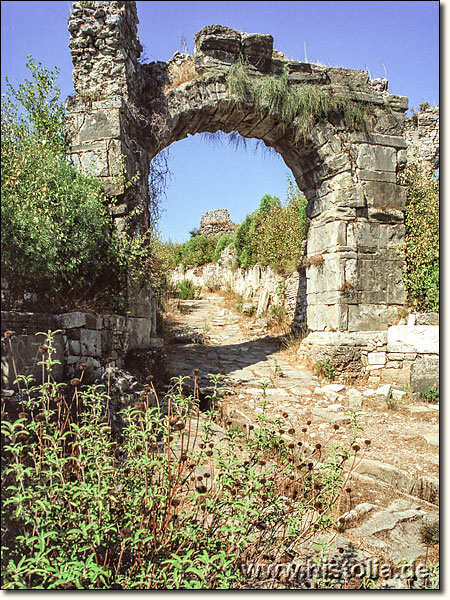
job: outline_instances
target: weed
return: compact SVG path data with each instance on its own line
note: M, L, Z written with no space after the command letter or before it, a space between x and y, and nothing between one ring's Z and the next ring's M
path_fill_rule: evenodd
M420 394L420 396L421 400L425 401L429 404L435 404L439 403L440 395L439 388L434 387L425 392Z
M313 373L320 377L322 377L329 381L333 380L335 376L334 368L330 362L328 357L322 360L317 360L313 367L312 366Z
M303 544L333 526L332 510L346 481L342 471L346 455L336 451L319 466L320 450L316 448L305 462L295 459L293 445L283 441L283 420L260 415L259 425L245 435L233 435L233 444L224 444L215 426L222 395L221 375L211 375L210 409L200 420L198 386L200 371L193 370L194 390L190 395L182 394L186 377L175 378L167 395L160 403L155 390L121 412L124 425L119 436L114 436L109 425L110 409L107 390L83 385L83 372L71 381L71 388L52 381L52 332L47 333L42 349L43 381L36 386L31 378L21 378L23 408L16 421L2 420L2 435L4 443L2 481L2 543L3 589L237 589L245 586L242 564L253 562L263 554L272 554L275 560L287 552L300 552ZM261 383L264 401L268 380Z
M192 280L185 279L178 283L179 295L180 299L186 300L190 300L194 299L196 295L196 291Z

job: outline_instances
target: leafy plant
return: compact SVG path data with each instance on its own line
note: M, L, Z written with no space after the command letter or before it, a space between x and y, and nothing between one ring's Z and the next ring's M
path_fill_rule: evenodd
M2 481L2 589L231 589L245 586L242 565L270 552L275 560L287 553L297 553L304 542L333 526L332 509L346 480L343 474L344 461L335 453L319 467L320 447L316 447L308 461L297 460L289 444L277 450L272 443L283 435L272 428L280 422L262 421L267 437L233 436L233 445L218 437L214 422L221 402L221 377L213 376L210 411L200 420L198 389L199 371L194 371L194 393L189 395L182 394L184 378L177 378L162 402L151 385L144 389L141 399L122 411L123 428L117 437L110 428L111 407L108 389L83 385L83 372L67 386L52 382L52 332L47 333L41 349L44 380L38 386L29 378L22 378L21 408L17 420L2 419L2 435L4 443Z
M428 403L435 404L439 403L439 401L440 393L438 388L431 388L426 392L420 394L421 399L427 402Z
M185 269L192 266L200 266L212 262L217 241L213 237L201 235L196 235L180 246L176 255L176 260L177 264L182 265Z
M405 211L405 244L404 248L405 266L403 278L409 302L418 309L426 311L439 311L439 181L431 174L418 166L412 166L407 169L404 177L407 193L407 199Z
M195 299L196 293L194 285L192 281L193 280L185 279L178 283L179 295L180 299L186 300L190 300Z
M330 362L328 357L322 360L317 360L313 367L312 366L313 373L320 377L322 377L328 380L333 380L335 375L334 368Z

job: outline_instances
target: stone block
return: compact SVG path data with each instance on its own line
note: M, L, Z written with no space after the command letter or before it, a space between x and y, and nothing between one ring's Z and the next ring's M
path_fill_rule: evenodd
M425 325L434 326L439 325L439 313L433 312L431 313L420 313L416 315L416 324L419 325Z
M130 317L127 320L127 330L129 334L128 350L132 350L145 349L150 347L150 342L152 331L152 318Z
M86 313L78 312L71 312L69 313L63 313L56 316L56 319L60 328L64 329L68 329L84 327L86 326Z
M78 355L78 357L81 353L81 346L80 341L76 340L70 340L69 343L69 353L72 355Z
M396 172L396 151L394 148L374 145L361 144L358 150L358 155L356 163L358 168L363 169L379 171L387 171Z
M411 366L410 375L411 388L413 393L418 395L427 393L431 389L439 389L439 356L425 356L423 357L418 357Z
M83 356L100 357L102 356L102 336L100 331L88 329L82 329L80 332L80 341L81 353Z
M394 183L375 181L371 181L369 182L364 182L362 186L363 188L364 196L367 202L367 206L376 208L387 207L399 210L403 210L405 205L406 197L406 193L405 188Z
M79 137L80 143L89 142L111 138L120 138L120 114L118 109L105 109L103 110L97 110L96 112L86 114L85 120L80 132Z
M384 352L369 352L367 356L368 364L369 365L378 365L382 366L386 364L386 353Z
M399 353L437 354L439 354L439 326L423 326L419 325L413 326L403 325L389 326L388 335L387 348L388 352Z

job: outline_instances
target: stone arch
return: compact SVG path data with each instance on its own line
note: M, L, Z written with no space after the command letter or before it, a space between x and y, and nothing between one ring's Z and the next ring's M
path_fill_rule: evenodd
M403 215L405 191L397 181L397 173L407 164L403 114L408 104L407 98L389 94L386 80L370 80L366 71L326 67L288 60L274 49L271 35L242 33L217 25L204 28L196 37L193 64L198 77L168 89L174 64L189 60L178 53L167 63L140 64L139 57L142 49L137 36L137 15L135 2L99 2L89 3L76 2L69 23L76 95L67 105L67 128L73 160L81 169L89 169L104 180L109 192L117 196L116 213L119 231L124 218L135 206L144 209L134 226L139 229L147 227L149 161L163 148L188 135L208 131L236 131L245 136L261 139L280 154L307 198L310 222L305 263L307 282L307 323L310 330L321 332L363 332L383 330L394 320L405 299L402 281L402 259L400 249L404 234ZM226 84L226 72L243 57L253 77L264 77L284 69L292 85L312 85L371 106L372 115L365 130L349 129L340 118L319 120L301 142L297 142L275 116L259 110L250 103L236 103ZM138 181L128 190L112 176L121 169L122 159L126 177L131 178L139 173Z

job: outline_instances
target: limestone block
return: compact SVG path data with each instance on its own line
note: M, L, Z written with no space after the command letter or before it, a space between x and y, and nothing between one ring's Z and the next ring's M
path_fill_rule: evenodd
M416 324L419 325L439 325L439 313L433 312L431 313L420 313L416 315Z
M77 340L70 340L69 343L69 353L72 355L78 355L78 357L81 353L81 346L79 341Z
M362 304L358 305L348 305L348 331L370 331L387 329L389 324L395 320L397 313L397 308L393 306L392 307L379 304Z
M396 151L394 148L365 144L361 144L358 150L358 155L356 163L358 168L379 171L396 171Z
M439 356L425 356L423 357L418 357L411 366L410 375L411 388L413 393L418 395L427 393L431 389L439 389Z
M64 313L56 315L56 319L60 328L65 329L69 329L83 327L86 325L86 313L78 312L71 312L69 313Z
M120 138L120 115L118 109L111 109L109 110L101 110L87 114L79 135L80 143L89 142L111 138Z
M85 356L98 357L102 357L102 336L100 331L88 329L82 329L80 332L80 336L81 354Z
M369 365L380 365L382 366L386 364L386 353L384 352L369 352L367 356L368 364Z
M387 207L399 210L403 210L405 205L406 197L406 192L405 188L394 183L375 181L367 181L362 184L364 195L368 207Z
M413 326L403 325L389 326L388 333L387 348L388 352L399 353L439 354L439 326L423 326L419 325Z

